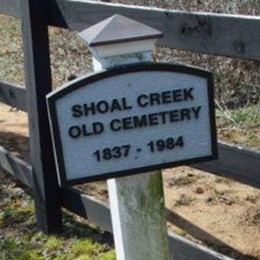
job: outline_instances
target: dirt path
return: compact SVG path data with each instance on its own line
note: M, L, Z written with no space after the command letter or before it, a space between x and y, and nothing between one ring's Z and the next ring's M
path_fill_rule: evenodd
M226 254L236 259L260 259L260 190L258 190L242 184L187 167L180 167L173 169L168 169L164 171L165 200L167 209L168 228L176 233L189 238L201 244L207 245L219 252ZM29 161L27 118L24 112L10 110L10 107L0 104L0 145L12 151L17 155ZM107 193L105 181L80 186L86 193L94 195L103 200L107 200Z

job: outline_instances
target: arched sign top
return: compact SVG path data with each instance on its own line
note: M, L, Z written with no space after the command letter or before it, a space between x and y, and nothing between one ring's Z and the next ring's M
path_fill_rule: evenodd
M93 74L72 82L53 92L47 96L49 115L60 183L64 185L128 175L184 164L196 163L216 158L217 152L214 107L213 80L210 72L186 66L167 64L146 63L146 64L127 65Z
M74 91L79 88L87 86L92 83L101 80L105 78L118 76L122 74L145 72L162 72L181 73L181 74L197 76L203 78L204 78L208 81L208 85L212 93L213 90L213 80L212 73L206 70L198 69L200 68L184 65L176 64L160 63L156 63L149 62L145 63L141 63L120 66L113 68L111 68L97 72L90 73L86 76L77 79L72 81L53 91L47 95L47 99L53 101L62 97Z

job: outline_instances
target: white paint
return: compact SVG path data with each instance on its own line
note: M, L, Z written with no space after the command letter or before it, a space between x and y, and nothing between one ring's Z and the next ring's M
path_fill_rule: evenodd
M125 215L126 214L122 212L120 207L123 202L125 201L120 198L122 197L117 195L121 193L119 193L117 187L117 183L116 179L111 179L107 181L108 185L109 193L110 208L112 217L111 217L113 229L114 239L115 244L116 248L117 259L121 260L126 259L126 254L124 237L125 235L123 231L124 225L123 227L122 218L122 213L124 217Z
M95 59L97 58L93 58L93 62L94 70L97 71L102 70L100 69L105 69L118 66L121 65L125 65L135 63L138 59L138 62L147 62L151 60L152 58L151 52L145 52L143 53L133 53L130 55L128 54L124 55L101 58Z
M124 43L108 44L101 46L94 47L90 47L89 49L96 59L99 58L103 58L107 57L116 56L118 57L125 54L130 55L133 53L139 53L150 52L151 48L152 50L156 41L155 39L146 39L148 40L137 41L133 41Z
M154 184L159 189L162 185L160 172L156 172L152 173L145 173L134 177L130 176L124 178L112 179L108 181L110 204L115 243L118 260L166 260L170 259L169 256L168 241L164 210L164 199L163 192L159 192L154 195L152 191L154 187L150 187L150 183L154 180Z
M157 202L150 195L151 187L148 189L148 184L155 178L161 177L160 171L148 174L114 179L108 181L108 187L112 224L117 257L118 260L169 260L168 236L166 226L166 221L165 216L162 210L158 211L158 206L164 203L162 191L157 197ZM94 56L94 69L105 69L111 67L132 63L136 63L146 61L152 61L152 57L151 52L153 48L151 46L150 53L144 52L136 54L136 50L130 49L128 54L120 55L116 55L105 59ZM149 212L154 218L149 218L144 208L143 210L141 200L152 205ZM157 188L162 187L162 181L157 181ZM141 40L138 44L140 49L143 43ZM140 193L140 185L142 186L143 193ZM132 211L135 207L139 211ZM155 217L157 221L153 221ZM114 94L118 92L115 90ZM149 230L149 234L146 232Z
M112 224L117 257L117 260L170 260L168 244L168 238L165 215L163 210L157 209L164 204L163 195L163 185L160 171L155 173L114 179L108 180L108 186L110 205ZM113 56L105 60L94 56L94 65L99 63L101 65L93 67L96 69L108 68L116 65L122 65L130 63L137 63L141 61L152 61L152 54L151 56L152 47L149 54L144 52L137 56L130 50L128 54ZM152 188L147 186L155 178L159 178L155 186L162 191L155 196L151 197ZM149 213L141 207L144 201L151 206ZM141 192L140 191L140 186L144 187ZM144 41L140 41L141 46ZM153 221L155 217L158 221ZM149 218L147 214L152 215ZM128 194L132 194L131 198ZM133 211L134 208L138 210Z

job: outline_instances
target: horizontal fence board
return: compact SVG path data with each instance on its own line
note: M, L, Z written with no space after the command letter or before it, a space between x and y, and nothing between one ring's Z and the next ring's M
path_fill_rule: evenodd
M22 17L21 16L21 1L23 0L0 0L0 13L4 14L18 18Z
M26 99L26 89L20 86L15 85L7 82L1 81L0 82L0 102L2 102L13 107L15 107L23 111L25 111L27 110Z
M32 187L32 169L30 165L22 160L15 156L11 153L1 146L0 147L0 167L1 167L9 173L14 176L14 178L20 181L26 185L30 187Z
M244 148L240 146L234 144L230 144L222 142L218 144L219 152L219 159L217 160L207 162L193 165L196 168L215 174L230 178L235 180L260 189L260 151L252 149Z
M160 45L177 49L202 53L219 55L256 60L260 60L260 17L252 16L244 16L226 15L206 13L197 13L168 10L144 7L139 7L105 3L83 0L79 1L71 0L57 0L50 3L50 10L49 23L52 25L78 30L82 30L99 22L117 13L147 24L163 32L164 37L158 41Z
M86 219L88 219L96 224L109 231L112 232L112 227L110 215L110 210L108 206L104 203L97 200L93 197L87 195L74 188L63 188L62 191L62 205L67 209Z
M92 221L100 226L107 231L112 232L112 225L109 206L104 203L73 188L63 188L63 206L69 210L79 215ZM169 233L169 239L170 251L173 257L173 259L178 260L191 259L198 260L202 259L209 260L217 260L221 259L225 260L232 259L220 254L215 252L204 247L198 245L188 240L176 235L172 233Z
M116 13L124 15L149 25L156 28L164 33L164 38L158 42L164 46L182 50L240 58L256 60L260 60L260 18L252 16L244 16L224 15L218 14L186 12L158 9L154 8L129 6L104 3L97 3L89 1L56 0L51 2L50 7L50 14L49 21L51 25L80 30L84 29ZM20 10L21 0L0 0L0 12L9 15L20 18Z
M187 259L198 260L204 259L202 260L218 260L220 259L225 260L232 260L232 258L230 258L214 251L204 247L196 244L184 238L172 233L173 232L169 232L169 241L170 251L172 254L174 260L183 260Z

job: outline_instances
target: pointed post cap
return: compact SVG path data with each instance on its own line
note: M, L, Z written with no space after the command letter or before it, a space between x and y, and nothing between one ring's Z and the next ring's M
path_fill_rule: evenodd
M162 32L143 24L133 20L117 14L114 15L79 33L79 37L87 43L91 47L101 46L114 44L153 39L159 38L163 36Z

